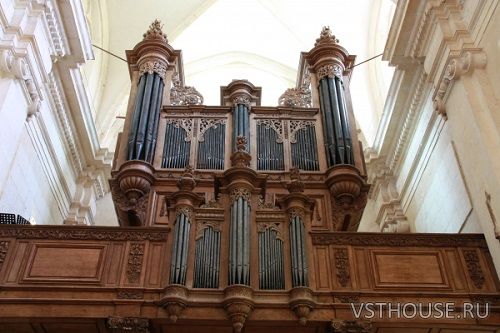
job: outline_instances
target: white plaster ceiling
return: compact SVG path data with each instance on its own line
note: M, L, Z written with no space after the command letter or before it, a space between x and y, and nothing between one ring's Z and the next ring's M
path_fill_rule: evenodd
M262 105L275 106L279 97L287 88L295 86L295 81L300 52L310 50L324 25L328 25L349 53L357 55L357 63L383 52L395 4L390 0L313 0L309 1L289 0L185 0L181 1L169 0L85 0L84 4L92 35L93 43L124 58L126 49L132 49L142 36L153 19L158 18L164 23L164 30L172 46L183 51L186 85L193 86L204 95L205 105L218 105L220 101L220 86L226 85L233 79L247 79L257 86L262 86ZM128 98L130 82L126 63L95 49L96 58L83 67L93 108L94 118L102 145L114 151L117 133L121 131ZM351 91L355 116L365 145L372 145L393 71L378 58L354 69L351 85Z

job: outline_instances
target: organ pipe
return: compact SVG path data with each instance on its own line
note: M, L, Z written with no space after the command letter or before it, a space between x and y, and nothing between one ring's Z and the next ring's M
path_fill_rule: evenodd
M249 263L250 239L249 227L250 219L250 205L248 201L242 197L237 197L231 206L230 237L229 278L229 284L238 284L249 285Z
M215 128L211 128L206 131L204 135L204 141L199 143L198 147L197 168L200 169L211 169L222 170L224 169L225 153L224 154L225 146L225 124L220 124Z
M186 131L181 127L176 127L176 125L172 123L168 123L166 127L165 138L165 143L163 151L162 166L164 168L185 168L189 164L190 152L190 142L185 140L186 136Z
M283 241L277 237L277 231L267 228L262 232L258 232L259 254L259 285L260 289L284 289L283 252Z
M243 136L247 138L247 148L249 151L250 147L249 122L249 109L247 105L238 103L234 106L233 121L233 150L235 151L237 150L236 143L236 138L239 136Z
M292 165L297 167L302 170L313 171L319 170L319 164L317 152L317 146L315 130L314 126L310 125L304 128L297 131L295 135L296 142L291 142L291 151Z
M145 72L139 80L133 115L130 129L128 145L128 151L127 160L143 160L152 164L156 143L156 138L158 130L159 116L164 86L163 80L157 72L149 73Z
M187 264L187 256L189 241L190 222L188 217L183 213L179 213L175 221L173 245L171 264L170 279L170 284L180 284L184 285L186 280Z
M264 124L257 124L257 166L258 170L284 170L284 159L283 144L277 142L278 136L274 129L268 127Z
M333 166L339 164L347 164L354 165L354 161L351 134L349 128L348 115L345 101L343 84L340 78L336 76L330 77L326 76L320 79L319 91L323 121L326 151L328 166Z
M299 216L295 216L291 218L290 229L289 228L290 236L291 259L292 279L292 287L304 286L308 286L308 268L306 255L305 242L305 234L304 225L302 220Z
M195 249L195 265L194 288L217 288L219 281L220 246L220 231L214 231L213 227L208 227L203 230L203 236L196 240Z

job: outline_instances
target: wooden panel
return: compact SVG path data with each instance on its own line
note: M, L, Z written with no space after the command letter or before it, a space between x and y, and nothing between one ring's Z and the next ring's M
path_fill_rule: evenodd
M150 247L150 253L149 255L150 261L148 266L149 270L147 271L148 277L147 281L151 287L155 286L159 286L161 281L161 273L164 261L164 255L163 257L164 251L163 244L156 244L152 243Z
M0 323L0 333L34 333L35 331L30 323Z
M8 282L15 282L18 280L18 276L21 264L25 258L25 253L27 246L28 248L28 243L24 242L18 242L16 245L15 252L14 256L12 260L12 264L7 268L9 269L8 274L6 280ZM14 246L13 242L11 242L10 247Z
M43 325L44 330L48 333L98 333L99 329L95 323L52 323L48 324Z
M39 243L34 246L27 266L25 272L23 280L29 282L56 282L65 281L75 283L95 283L100 281L103 267L103 262L106 246L97 244L93 245L85 244L73 244Z
M465 278L464 273L460 266L460 259L458 254L456 250L445 250L446 259L446 263L449 270L448 275L451 279L455 291L459 292L467 290L467 286Z
M448 286L440 251L400 251L389 250L387 251L372 251L373 267L376 287L419 287L424 288L428 287L433 288L447 288Z
M378 328L375 333L402 333L400 332L409 333L430 333L431 329L429 328L410 328L403 326L399 327L383 328Z
M122 268L122 259L124 254L123 252L124 244L120 243L115 243L110 245L109 263L108 267L109 267L107 274L106 283L114 285L119 284L119 279Z
M371 275L368 268L368 264L366 256L366 251L363 249L355 248L353 252L354 252L354 260L356 279L358 283L359 289L370 289L371 287L370 280L369 276Z
M327 208L324 195L320 195L308 194L309 197L315 200L315 205L312 216L311 221L311 228L314 230L326 230L331 229L327 222L330 221L329 216L327 212Z
M315 268L316 273L317 289L330 289L330 283L331 279L329 275L330 270L329 265L329 258L328 247L323 247L317 246L315 249L316 253Z

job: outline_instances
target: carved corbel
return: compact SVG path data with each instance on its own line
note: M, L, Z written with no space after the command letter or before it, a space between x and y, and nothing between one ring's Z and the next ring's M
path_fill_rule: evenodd
M41 104L41 96L39 90L36 85L28 64L25 58L17 57L9 50L0 50L0 70L8 75L11 75L22 82L29 97L28 102L27 116L30 117L39 111Z
M314 308L315 304L313 300L312 290L306 287L295 287L290 292L290 307L294 312L299 319L299 323L304 326L306 324L309 317L310 313Z
M463 75L469 75L476 69L481 69L485 68L487 61L486 54L480 50L471 50L463 53L460 57L451 59L446 67L445 71L436 91L433 103L434 110L446 120L447 118L445 103L454 80L460 79Z
M251 155L248 153L247 138L241 135L236 138L236 145L237 151L236 151L232 154L230 158L231 158L232 166L235 167L250 167Z
M187 304L188 294L188 290L185 286L179 285L171 285L166 288L164 296L160 301L160 305L165 309L168 314L170 323L175 323L184 309L186 308Z
M228 316L232 323L234 332L236 333L240 333L250 313L252 312L254 304L253 299L253 291L250 287L243 285L234 285L226 288L224 292L225 292L224 307Z

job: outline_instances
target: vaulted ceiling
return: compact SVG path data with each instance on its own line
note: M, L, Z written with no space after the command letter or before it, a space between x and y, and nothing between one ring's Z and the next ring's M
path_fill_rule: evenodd
M285 89L295 86L296 73L300 52L311 49L322 27L328 25L344 47L352 54L357 55L357 63L379 54L383 51L395 5L392 0L316 0L310 1L288 0L155 0L85 0L84 4L94 44L125 59L125 49L132 49L142 36L153 19L158 18L164 23L163 29L173 47L183 51L186 84L194 87L204 95L206 105L218 105L220 100L220 86L226 85L233 79L247 79L257 86L262 86L262 105L274 106ZM102 146L114 150L117 134L121 131L130 87L127 63L94 48L95 60L88 62L83 68L93 108L93 113ZM371 146L383 107L393 71L378 58L355 68L351 84L351 91L356 119L365 145Z

